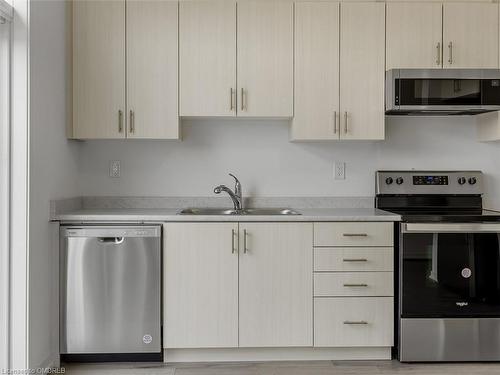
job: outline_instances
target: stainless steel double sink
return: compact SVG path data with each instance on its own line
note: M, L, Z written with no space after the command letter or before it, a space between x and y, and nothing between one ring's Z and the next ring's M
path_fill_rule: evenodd
M181 215L261 215L265 216L272 215L301 215L300 213L292 209L286 208L247 208L240 210L229 209L213 208L185 208L178 213Z

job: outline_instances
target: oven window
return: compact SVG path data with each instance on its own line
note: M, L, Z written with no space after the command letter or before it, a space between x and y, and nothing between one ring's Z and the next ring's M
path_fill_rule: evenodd
M405 233L402 237L402 299L401 303L402 311L402 317L447 317L490 316L497 315L500 308L500 280L499 235L487 233L476 234L464 233L454 234L440 233L427 233L423 234Z
M445 106L460 105L481 105L481 80L475 79L401 79L396 81L396 85L400 84L399 97L399 105L441 105Z

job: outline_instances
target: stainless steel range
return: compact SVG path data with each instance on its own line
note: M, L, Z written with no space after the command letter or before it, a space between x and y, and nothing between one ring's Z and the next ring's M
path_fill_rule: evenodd
M483 209L483 174L479 171L377 171L376 176L376 207L402 215L403 221L397 224L396 233L398 240L398 300L397 307L398 357L400 361L500 361L500 213Z

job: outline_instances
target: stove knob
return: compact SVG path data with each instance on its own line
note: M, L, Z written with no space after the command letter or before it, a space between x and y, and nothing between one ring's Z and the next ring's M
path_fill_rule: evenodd
M403 184L404 180L402 177L398 177L396 180L396 183L399 185Z
M470 177L469 180L469 184L472 185L476 184L477 180L475 177Z
M458 182L460 185L464 185L466 182L466 178L464 177L460 177L459 179L458 177Z
M393 178L391 177L387 177L385 181L387 185L391 185L393 182Z

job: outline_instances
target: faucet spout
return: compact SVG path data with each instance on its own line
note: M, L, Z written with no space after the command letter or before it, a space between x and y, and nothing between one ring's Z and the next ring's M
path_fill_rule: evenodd
M234 193L231 189L224 185L220 185L214 188L214 192L215 194L219 194L223 192L227 193L231 199L233 203L234 209L236 211L240 211L243 209L243 205L242 190L241 185L238 179L232 174L230 174L235 180L235 188Z

